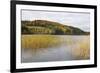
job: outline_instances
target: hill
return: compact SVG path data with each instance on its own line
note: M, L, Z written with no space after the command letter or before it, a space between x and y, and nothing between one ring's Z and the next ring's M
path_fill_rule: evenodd
M74 27L61 24L62 23L55 22L44 20L36 20L32 21L21 21L21 33L24 34L46 34L59 35L87 35L91 33L87 32L86 32L78 28Z

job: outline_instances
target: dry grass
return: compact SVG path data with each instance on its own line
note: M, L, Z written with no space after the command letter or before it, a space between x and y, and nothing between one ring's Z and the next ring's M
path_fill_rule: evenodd
M89 59L90 57L90 37L87 36L77 40L75 39L72 38L74 37L60 38L58 35L58 37L54 35L22 35L22 40L21 38L22 44L22 48L25 49L31 49L35 50L38 49L36 50L40 49L38 50L43 49L50 48L54 47L61 46L61 44L66 44L66 46L70 46L72 50L72 54L75 58L76 59Z
M76 42L74 48L72 50L72 54L78 59L89 59L90 57L90 38L86 38L82 39Z
M22 35L22 40L21 38L22 44L22 48L27 49L35 49L46 48L56 46L60 44L60 41L57 39L59 39L56 35L56 37L52 35Z

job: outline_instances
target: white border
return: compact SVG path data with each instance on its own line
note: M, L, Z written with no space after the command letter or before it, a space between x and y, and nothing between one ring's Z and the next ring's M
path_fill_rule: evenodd
M66 66L79 65L83 65L94 64L94 9L90 9L78 8L62 7L58 7L46 6L42 6L28 5L16 5L16 69L31 68L47 67L62 66ZM66 61L52 62L43 62L35 63L37 62L33 63L21 63L21 22L20 18L21 20L20 12L21 14L21 9L25 9L38 10L50 10L54 11L52 10L57 11L66 11L81 12L89 12L90 14L90 33L91 31L90 40L91 38L90 46L91 50L90 51L90 60L79 60L75 61L77 60L73 61Z

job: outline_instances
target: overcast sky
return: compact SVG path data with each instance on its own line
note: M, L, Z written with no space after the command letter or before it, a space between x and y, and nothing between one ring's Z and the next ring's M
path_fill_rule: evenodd
M90 14L88 13L81 13L77 12L79 13L75 12L59 12L45 11L38 11L26 10L22 10L22 20L31 20L29 21L34 20L47 20L61 23L65 25L67 25L77 27L85 31L90 31Z

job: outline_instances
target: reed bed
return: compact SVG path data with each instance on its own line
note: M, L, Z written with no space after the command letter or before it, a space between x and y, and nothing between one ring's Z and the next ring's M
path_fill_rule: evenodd
M90 38L88 37L89 38L84 38L80 40L76 41L76 43L74 43L74 45L72 49L72 53L75 57L77 59L89 59L90 57Z
M60 41L58 37L57 36L49 35L22 35L21 41L22 43L22 48L27 49L36 49L45 48L57 46L60 44Z
M41 50L46 49L56 47L56 48L62 46L60 45L64 46L62 45L70 46L70 49L72 50L71 54L72 52L72 57L73 55L75 59L89 59L90 57L90 37L89 36L83 37L82 36L80 40L79 37L77 40L74 36L74 38L70 36L64 37L62 37L54 35L22 35L21 40L22 49L28 49L26 50L33 49L34 51L35 52L40 50L43 51Z

